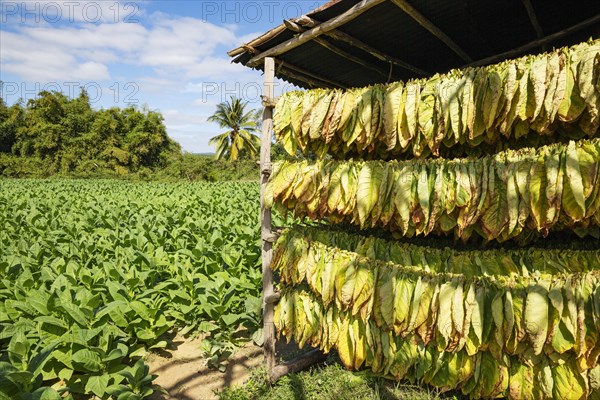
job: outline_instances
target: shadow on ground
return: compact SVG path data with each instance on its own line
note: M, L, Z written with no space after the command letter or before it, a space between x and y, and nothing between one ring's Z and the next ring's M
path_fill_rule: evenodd
M158 376L154 382L164 388L168 394L155 393L149 400L207 400L218 399L214 392L235 385L241 385L249 378L251 369L262 366L264 361L262 352L262 348L256 346L251 343L240 349L229 359L225 372L211 369L206 365L206 359L202 357L200 349L200 339L191 340L175 337L168 348L158 354L152 354L147 361L150 367L150 373ZM302 353L295 343L278 342L276 346L278 357L283 360L288 360Z

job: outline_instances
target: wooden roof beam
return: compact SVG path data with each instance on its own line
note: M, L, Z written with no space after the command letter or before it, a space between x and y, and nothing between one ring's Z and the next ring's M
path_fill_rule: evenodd
M321 82L331 87L347 88L347 85L341 83L321 76L312 72L306 71L306 70L282 60L275 59L275 62L278 68L282 68L286 70L298 73L314 80L312 83L313 87L316 82Z
M302 82L308 85L309 88L335 88L336 86L330 83L311 77L305 75L294 70L285 64L283 65L278 65L277 68L278 72L284 75L285 77ZM281 64L278 60L276 63Z
M534 48L545 45L553 41L598 23L600 23L600 14L597 15L570 27L550 35L532 41L514 49L476 61L462 67L475 66L479 66L486 65L502 61L506 59L514 58L516 56L524 53Z
M247 51L247 47L253 48L275 37L281 33L287 28L282 24L268 31L259 37L228 52L227 54L231 57L237 56Z
M440 29L424 16L409 3L405 0L390 0L395 4L424 28L426 29L463 59L463 61L469 63L473 61L471 57Z
M327 36L345 43L362 50L370 54L378 59L388 63L391 63L402 68L422 76L430 75L428 72L423 70L404 61L395 58L388 55L347 34L335 29L324 34ZM295 21L283 21L289 29L295 29L294 25L300 28L313 28L321 23L305 15L296 19Z
M543 37L544 35L543 31L539 22L532 4L530 0L522 0L522 2L527 12L530 21L536 33L538 39Z
M318 37L313 39L314 42L319 44L329 50L342 57L347 59L368 69L370 69L378 73L384 77L389 78L390 73L385 71L379 67L372 64L366 61L343 50L321 37ZM284 23L288 29L301 33L305 31L303 27L293 21L286 20ZM328 33L324 35L328 35Z
M377 73L383 77L389 80L391 77L391 70L387 72L381 68L370 63L339 48L322 38L313 38L314 42L318 44L336 54L355 63L373 71Z
M280 55L293 49L327 32L337 28L342 25L356 18L363 13L387 0L363 0L343 13L301 34L252 57L246 64L251 67L255 67L261 63L265 57L274 57Z
M288 29L293 31L297 33L302 33L306 31L307 29L305 26L298 23L297 24L298 20L294 21L290 20L284 20L283 23ZM313 26L308 26L308 28L312 28L317 25L311 25Z
M259 52L258 50L251 46L247 44L245 44L241 46L245 51L250 53L253 54L258 54Z

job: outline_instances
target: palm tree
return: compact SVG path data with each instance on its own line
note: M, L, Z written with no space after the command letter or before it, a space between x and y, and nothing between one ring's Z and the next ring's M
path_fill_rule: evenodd
M258 154L260 145L260 139L252 133L257 131L257 115L258 111L254 110L246 111L247 103L238 98L231 97L230 101L226 101L217 105L217 110L213 115L208 118L208 121L218 123L222 129L226 127L227 131L214 137L209 140L210 145L216 146L216 158L220 159L224 158L230 161L233 161L244 155L255 158Z

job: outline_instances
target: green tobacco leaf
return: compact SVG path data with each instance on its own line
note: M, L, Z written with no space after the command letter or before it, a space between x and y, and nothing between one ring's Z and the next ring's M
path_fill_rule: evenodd
M382 169L370 164L365 163L360 170L358 177L357 190L356 196L357 202L357 208L360 225L365 226L366 222L378 199L379 187L381 185L382 177Z
M97 352L87 349L81 349L73 354L72 360L76 368L77 368L83 372L95 372L99 371L102 367L102 361L100 356Z
M548 183L546 173L543 155L536 161L531 164L529 185L530 203L530 209L537 228L541 229L546 226L547 204L546 192Z
M580 399L585 397L586 391L586 384L585 380L576 370L573 365L565 364L559 365L552 368L552 374L554 382L552 397L554 399Z
M540 282L529 287L527 291L527 296L524 313L524 319L525 329L527 333L535 355L540 354L546 341L548 332L549 304L547 282Z
M61 400L62 398L61 396L55 389L47 387L43 387L34 391L31 395L31 399L34 400Z
M403 91L403 83L399 82L393 84L386 90L384 94L383 119L383 123L387 146L388 151L395 148L397 141L398 134L397 130L400 104L402 99Z
M94 394L99 397L103 397L105 394L109 383L111 379L110 375L105 374L103 375L93 375L89 377L85 386L86 392L90 393L90 392Z
M390 272L386 279L379 279L380 282L383 282L378 292L378 301L381 306L381 312L383 320L387 325L389 327L393 327L394 323L394 306L396 282L396 278L394 273Z
M529 399L533 398L534 388L534 373L533 368L515 360L512 362L511 367L509 383L509 390L510 398L517 399Z
M583 182L580 169L577 149L575 142L571 141L568 146L566 154L566 175L567 181L563 189L563 195L562 204L565 211L568 215L572 217L574 221L580 221L585 215L585 203Z
M454 287L450 281L441 285L439 296L439 304L440 312L437 319L437 329L444 339L444 347L448 343L453 332L452 313L450 312L454 293Z
M493 182L498 182L495 186L494 190L495 192L492 197L488 208L484 212L482 219L482 227L487 233L490 239L498 237L501 232L508 223L509 222L508 213L508 207L506 187L501 180L501 176L497 176ZM495 168L490 167L489 174L495 174Z

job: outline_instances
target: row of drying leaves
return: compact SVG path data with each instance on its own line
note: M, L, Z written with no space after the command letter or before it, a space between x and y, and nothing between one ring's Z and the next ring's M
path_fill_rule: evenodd
M417 334L409 334L403 337L379 328L372 319L367 322L333 306L325 307L310 292L297 288L283 290L276 321L277 329L288 337L302 338L327 351L336 348L346 368L357 368L363 365L384 376L405 380L414 384L427 383L444 391L452 389L460 390L471 398L507 398L524 400L535 399L565 399L599 398L600 367L596 367L582 373L572 353L558 353L534 355L531 351L518 355L503 354L500 358L494 355L491 348L485 348L470 356L465 348L454 352L443 350L434 342L425 345Z
M475 233L487 241L516 239L523 242L552 231L572 230L579 235L598 235L600 223L600 139L551 145L536 149L509 150L478 159L390 161L325 161L325 155L341 158L384 159L482 153L504 142L512 146L536 145L559 139L597 135L600 124L600 40L482 68L469 68L421 80L342 91L321 89L283 94L277 105L274 120L276 137L290 154L314 152L320 160L276 164L266 191L265 203L310 219L388 229L398 236L449 234L466 241ZM600 276L594 269L598 263L599 251L520 251L462 252L386 243L379 239L362 239L330 231L294 229L283 234L276 245L272 268L280 274L284 294L276 309L275 321L278 331L302 344L310 342L326 351L336 348L344 365L356 369L365 364L378 373L448 389L457 387L473 398L507 396L515 399L600 397L600 368L596 367L600 350L596 328L600 322Z
M148 397L157 389L142 358L147 352L167 347L172 331L190 335L205 334L202 350L215 367L260 326L260 255L257 213L258 186L254 183L204 184L149 184L102 181L0 181L0 277L0 399L54 399L93 395L103 399L134 400Z
M463 144L467 149L484 143L493 144L518 139L523 136L588 134L595 135L600 125L600 97L597 86L600 75L600 39L568 48L562 48L546 54L529 56L486 67L454 70L444 75L436 75L430 78L347 90L333 89L319 89L286 93L279 99L274 117L275 135L292 156L297 150L313 152L320 156L328 154L341 158L358 154L362 157L387 159L404 155L418 157L439 154L441 146L450 147Z
M594 233L600 223L600 169L600 139L545 146L538 149L511 150L478 159L389 161L340 161L324 160L296 162L283 161L276 164L265 193L267 206L275 204L284 210L292 210L296 216L327 220L335 223L346 222L358 225L362 228L383 227L405 237L434 234L454 234L456 238L467 240L475 233L487 240L529 239L552 230L574 229L579 235Z
M485 276L504 277L529 277L533 274L548 275L570 273L583 273L595 271L600 263L600 251L596 242L583 243L577 248L566 248L555 243L549 247L512 248L509 252L504 248L481 250L458 249L447 247L449 241L433 240L426 241L430 246L419 245L343 231L337 228L323 227L310 227L297 225L282 232L274 251L274 265L280 265L285 259L289 262L278 270L283 282L297 284L303 281L307 273L308 265L304 263L296 264L307 260L308 244L319 243L345 251L349 251L370 259L401 265L432 273L444 273L469 277ZM309 279L322 279L317 276Z
M532 276L470 276L425 271L422 266L387 262L327 245L332 242L342 242L349 236L330 232L323 236L313 230L294 229L286 232L276 245L272 268L279 272L285 288L275 313L275 322L279 332L289 339L293 337L302 345L309 342L327 352L335 347L345 367L358 369L364 364L375 372L401 379L427 383L445 389L459 389L474 398L504 396L516 399L548 398L561 399L580 399L600 388L600 368L596 366L600 352L600 345L596 327L600 322L600 276L597 272L547 275L535 270L535 265L524 265ZM376 253L375 249L366 249L377 242L360 240L361 252ZM600 252L588 252L590 262L597 261ZM561 260L560 252L550 252L552 257ZM313 240L310 236L318 236L328 243ZM443 269L443 263L431 269Z

